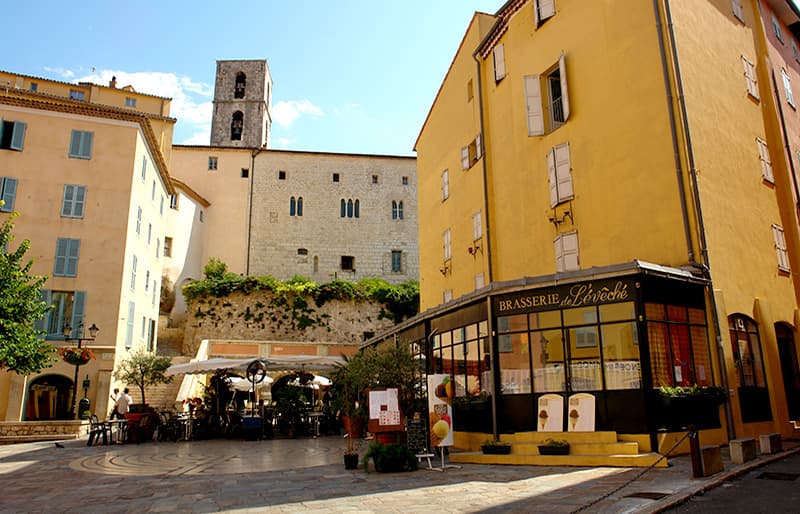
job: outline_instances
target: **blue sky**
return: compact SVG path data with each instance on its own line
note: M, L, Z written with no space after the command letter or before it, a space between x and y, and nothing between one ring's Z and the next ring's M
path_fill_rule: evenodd
M374 154L413 155L413 145L430 106L475 10L494 14L506 0L339 0L310 0L302 2L267 0L229 2L219 11L220 2L176 0L125 2L70 2L43 0L35 2L11 2L3 8L5 40L20 42L6 47L0 68L12 72L65 81L89 81L105 85L116 74L120 86L131 84L137 91L173 98L172 115L178 119L174 141L178 144L208 144L216 59L267 59L274 82L272 148Z

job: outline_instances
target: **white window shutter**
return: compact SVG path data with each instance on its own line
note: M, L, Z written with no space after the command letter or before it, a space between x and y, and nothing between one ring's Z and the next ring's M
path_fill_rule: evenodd
M555 0L539 0L539 15L541 20L545 20L555 15Z
M26 123L22 122L15 122L13 127L11 143L10 144L10 148L19 151L23 150L24 144L24 140L26 129Z
M759 99L759 96L757 82L755 71L755 66L744 56L742 56L745 78L746 76L746 86L748 94L757 99Z
M504 48L503 44L497 44L493 49L493 58L494 64L495 80L498 82L504 78L505 76Z
M560 272L564 271L564 256L563 247L562 234L559 234L554 240L554 245L556 264L556 271Z
M555 172L556 176L559 202L573 198L574 194L571 173L571 163L569 143L564 143L554 148Z
M793 107L795 106L791 84L790 79L785 69L781 70L785 91L785 93L787 98L787 102Z
M780 226L773 224L772 227L778 265L781 270L790 270L790 269L784 231Z
M550 205L553 207L558 204L558 182L556 172L555 152L552 148L547 155L548 176L550 196Z
M563 253L563 271L577 270L580 269L579 263L578 242L578 236L576 231L561 234L562 247Z
M528 136L544 135L544 123L540 79L539 75L528 75L524 77L524 87L526 99L526 103L528 127Z
M759 157L761 162L762 172L762 178L770 182L774 182L774 178L771 165L771 161L768 148L766 142L759 138L756 138L759 149Z
M442 174L442 200L446 200L449 196L449 174L448 170L444 170Z
M567 81L567 75L565 61L565 54L562 52L559 58L559 68L560 80L562 99L563 119L566 123L570 114L570 108Z
M744 22L743 8L741 0L732 0L732 8L734 16L740 20L740 21Z
M462 147L461 150L461 161L462 169L465 170L469 169L470 167L469 148L467 147Z
M481 211L477 211L473 216L473 240L479 240L482 236L482 218Z
M482 156L482 143L481 134L477 134L475 141L476 147L476 160L479 160Z

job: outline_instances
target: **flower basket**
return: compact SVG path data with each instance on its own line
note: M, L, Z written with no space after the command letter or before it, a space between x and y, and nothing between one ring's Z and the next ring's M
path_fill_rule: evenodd
M60 354L64 361L71 365L77 366L86 364L91 360L95 358L95 356L92 350L88 348L60 348Z

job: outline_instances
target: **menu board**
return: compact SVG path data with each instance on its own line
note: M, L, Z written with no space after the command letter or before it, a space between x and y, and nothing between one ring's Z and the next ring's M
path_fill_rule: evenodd
M403 430L402 419L399 403L400 394L398 388L387 388L383 389L371 389L367 391L369 419L368 424L368 431L373 433Z

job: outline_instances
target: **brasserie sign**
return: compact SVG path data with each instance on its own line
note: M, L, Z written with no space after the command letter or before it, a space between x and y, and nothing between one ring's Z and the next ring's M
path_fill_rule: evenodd
M580 283L532 290L495 297L493 301L496 316L522 312L532 312L555 309L597 305L633 300L635 287L632 279L615 279Z

